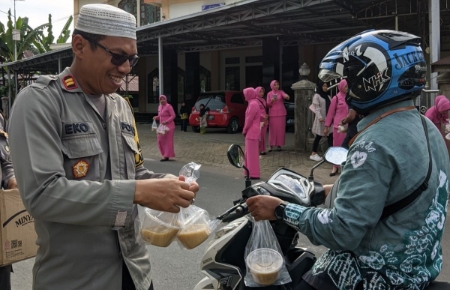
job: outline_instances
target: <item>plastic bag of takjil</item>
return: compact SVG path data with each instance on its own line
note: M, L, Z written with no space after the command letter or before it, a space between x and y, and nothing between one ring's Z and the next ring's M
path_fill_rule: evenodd
M180 245L181 246L187 249L192 249L198 246L206 240L217 227L220 222L218 219L211 220L207 211L195 205L191 205L186 208L180 208L181 228L177 235L177 239ZM179 175L185 177L185 181L189 184L196 181L200 177L199 169L201 165L192 162L185 165L180 171Z
M151 129L152 131L156 131L158 127L157 121L155 120L154 119L152 125Z
M183 220L182 216L184 212L174 213L160 211L140 206L138 206L138 216L135 220L135 225L136 239L139 243L143 243L161 247L168 247L175 239L182 226ZM187 183L194 181L198 178L199 174L198 171L201 166L194 163L190 164L184 166L180 172L184 176Z
M181 228L177 235L177 239L180 245L181 246L187 249L191 249L195 248L204 242L215 230L220 222L219 220L215 219L211 220L207 211L201 208L194 205L192 205L186 208L181 208L180 211L182 218L182 223Z
M253 226L252 233L247 243L244 255L246 264L247 272L246 276L244 278L244 282L247 287L257 287L273 285L283 285L292 281L286 267L282 252L275 234L269 221L265 220L256 222L253 218Z
M162 247L167 247L173 242L181 228L180 218L179 213L173 213L160 211L152 209L146 207L138 206L138 215L135 221L136 241L141 244L147 244Z
M182 218L183 212L173 213L155 210L146 207L138 206L138 215L135 220L135 225L136 239L138 243L152 245L160 247L167 247L175 240L178 233L181 229L184 220ZM200 166L184 166L182 169L187 182L193 182L190 180L196 180L199 175L198 170Z

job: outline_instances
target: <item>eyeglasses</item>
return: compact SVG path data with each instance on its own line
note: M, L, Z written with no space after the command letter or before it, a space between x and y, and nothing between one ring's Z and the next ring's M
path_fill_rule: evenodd
M137 63L139 59L139 55L134 55L130 56L122 54L118 54L111 51L107 48L96 41L86 38L84 38L95 45L97 45L106 51L111 54L111 63L117 66L121 65L127 61L129 61L130 67L134 67Z

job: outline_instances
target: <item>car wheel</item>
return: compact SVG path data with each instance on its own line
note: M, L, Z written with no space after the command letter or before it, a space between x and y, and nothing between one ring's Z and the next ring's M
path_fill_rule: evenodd
M198 133L200 130L201 129L197 126L191 126L193 132Z
M239 128L239 123L237 118L235 117L233 117L230 121L227 127L227 131L228 133L233 134L237 132Z

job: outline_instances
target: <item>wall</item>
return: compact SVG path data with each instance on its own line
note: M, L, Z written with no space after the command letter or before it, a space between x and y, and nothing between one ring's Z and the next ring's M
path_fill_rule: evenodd
M245 72L246 74L245 67L246 69L245 57L250 56L262 56L262 48L245 48L241 49L235 49L225 50L219 51L220 66L219 69L219 89L225 89L226 84L225 75L225 71L226 67L238 66L234 64L230 65L225 64L226 58L230 58L239 57L240 59L239 65L240 69L240 90L243 90L245 87ZM262 61L261 63L252 63L251 65L262 65Z
M74 25L77 21L78 16L80 8L85 5L87 4L104 3L106 2L103 0L74 0L74 23L73 21ZM111 0L109 1L105 1L109 4L113 4L108 2L114 2ZM115 6L117 6L116 4Z
M190 14L200 12L202 11L202 5L219 4L219 3L226 4L231 4L239 1L234 0L205 0L201 1L181 0L167 0L163 2L163 12L165 12L164 2L168 2L169 5L168 14L165 13L166 19L172 18L171 19Z

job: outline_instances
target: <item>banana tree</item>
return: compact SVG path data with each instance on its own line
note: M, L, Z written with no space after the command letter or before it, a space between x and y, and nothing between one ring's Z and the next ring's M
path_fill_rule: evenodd
M47 23L39 26L34 29L29 26L27 17L19 17L16 22L15 28L19 31L20 36L20 40L16 41L16 44L13 39L14 23L11 16L11 12L9 9L8 14L8 19L6 27L2 24L0 25L1 55L9 62L14 60L14 45L16 45L17 55L18 60L22 59L24 50L30 50L38 37L42 32L49 24Z
M39 53L43 53L51 50L50 45L54 43L55 38L53 33L52 16L50 13L49 16L47 26L47 35L44 34L44 30L41 31L33 44L37 49ZM66 43L70 36L70 32L71 32L69 28L73 20L73 16L70 16L60 33L55 43Z

